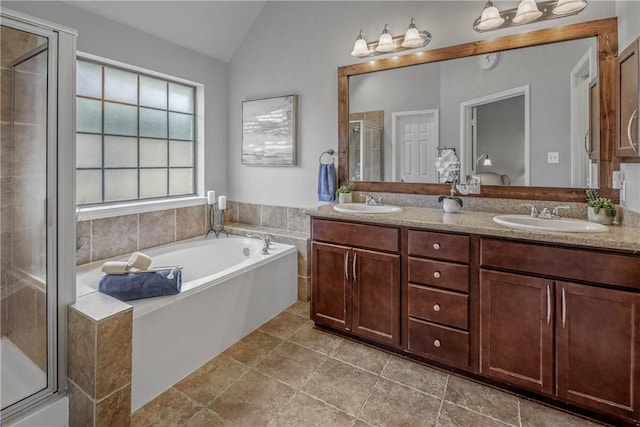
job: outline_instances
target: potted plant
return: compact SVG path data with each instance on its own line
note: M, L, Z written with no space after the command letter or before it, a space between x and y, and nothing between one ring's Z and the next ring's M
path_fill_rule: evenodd
M449 196L443 195L439 196L438 202L442 204L443 209L445 212L452 213L458 212L463 206L463 202L461 198L456 196L456 184L457 180L455 178L451 183L450 194Z
M588 220L594 222L606 225L611 225L617 213L615 205L609 199L601 197L596 189L585 189L588 207Z
M351 203L352 201L352 191L354 187L353 183L350 181L347 185L343 185L339 187L336 191L336 200L337 198L339 203Z

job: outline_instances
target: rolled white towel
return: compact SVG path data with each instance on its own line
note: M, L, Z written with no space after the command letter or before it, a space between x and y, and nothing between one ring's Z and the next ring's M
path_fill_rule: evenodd
M148 256L140 252L134 252L129 258L127 263L130 268L135 268L141 270L147 270L150 266L153 260Z
M129 264L127 262L117 261L106 261L102 266L102 271L107 274L125 274L129 272L130 268Z

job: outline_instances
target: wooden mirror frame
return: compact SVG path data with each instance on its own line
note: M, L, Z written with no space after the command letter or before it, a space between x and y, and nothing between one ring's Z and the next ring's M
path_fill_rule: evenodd
M616 122L615 83L616 61L618 48L617 17L604 19L545 29L464 44L395 57L338 67L338 124L339 180L341 186L349 182L348 162L349 148L348 134L349 124L349 77L351 76L433 62L519 48L535 46L596 36L599 62L598 77L600 99L599 193L603 196L618 202L618 190L611 190L612 171L618 170L619 162L615 155ZM473 196L501 198L579 202L585 202L584 188L504 186L481 185L481 194ZM428 195L447 194L449 190L449 184L436 184L359 181L355 181L355 190L360 191L420 194Z

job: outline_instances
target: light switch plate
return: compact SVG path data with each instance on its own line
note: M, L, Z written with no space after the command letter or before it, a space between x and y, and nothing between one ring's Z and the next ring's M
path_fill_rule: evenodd
M548 164L555 164L559 163L559 152L549 152L547 153L548 157Z

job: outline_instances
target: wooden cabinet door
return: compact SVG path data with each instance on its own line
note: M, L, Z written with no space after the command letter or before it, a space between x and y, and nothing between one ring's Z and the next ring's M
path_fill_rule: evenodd
M553 394L553 281L520 275L480 270L480 332L481 362L480 371L482 375L546 394Z
M639 99L640 95L639 79L640 81L640 40L637 40L619 54L617 62L617 92L616 92L618 108L617 133L617 148L616 152L619 157L640 157L638 139L640 135Z
M400 305L400 255L377 252L357 249L353 249L352 269L353 307L353 332L359 335L384 344L397 345L400 341L400 317L399 313Z
M626 292L563 282L556 282L557 395L560 399L586 407L636 419L640 419L640 320L640 295Z
M351 274L350 259L350 248L342 246L312 242L311 248L312 274L312 286L311 311L312 319L317 323L345 330L351 330L351 293L350 278Z

